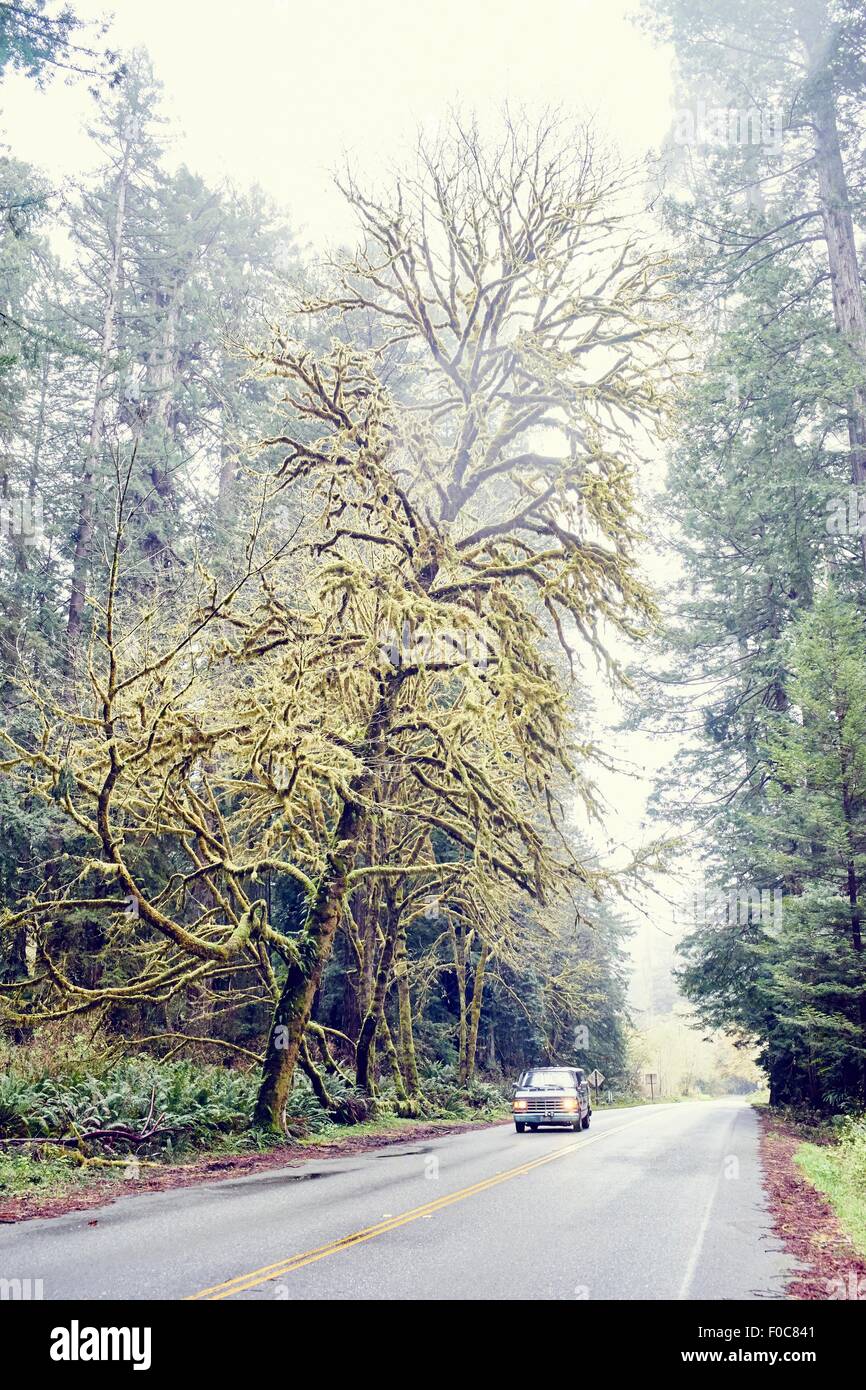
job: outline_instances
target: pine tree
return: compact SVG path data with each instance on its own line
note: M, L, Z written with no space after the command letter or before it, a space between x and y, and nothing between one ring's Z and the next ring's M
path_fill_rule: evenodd
M684 989L706 1023L759 1039L774 1102L808 1103L813 1108L863 1102L866 1061L866 964L863 953L863 877L866 866L866 635L860 609L828 586L791 629L784 645L788 698L785 708L772 713L760 741L768 775L760 813L748 816L752 861L756 871L787 886L782 913L767 920L705 922L685 943Z
M106 160L101 182L93 192L85 191L81 213L74 219L73 228L81 253L81 271L91 288L91 328L96 365L87 432L77 490L77 518L72 555L71 587L66 628L66 671L70 675L85 625L85 606L93 557L94 533L101 485L110 479L107 429L113 422L123 359L121 349L129 351L124 315L129 249L136 214L148 197L160 151L154 132L158 91L146 54L134 54L116 94L102 100L93 134Z
M866 1101L866 957L863 953L864 874L866 867L866 634L861 611L830 587L797 625L790 642L790 707L772 720L766 739L768 760L773 769L766 812L757 825L759 844L774 876L797 887L786 899L783 927L774 941L773 983L776 1008L789 1024L796 1023L807 1048L812 1096L830 1093Z

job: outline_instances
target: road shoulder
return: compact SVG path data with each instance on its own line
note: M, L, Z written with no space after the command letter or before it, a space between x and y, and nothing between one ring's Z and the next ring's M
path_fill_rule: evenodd
M139 1166L131 1159L124 1176L95 1177L94 1183L54 1194L43 1192L17 1194L0 1200L0 1224L15 1224L32 1219L58 1217L68 1213L106 1207L120 1198L176 1189L248 1176L273 1169L298 1165L310 1161L334 1160L410 1142L494 1127L502 1124L506 1118L505 1113L497 1117L463 1121L431 1121L399 1120L385 1122L373 1129L342 1137L277 1145L262 1152L213 1156L204 1154L188 1164Z
M766 1110L757 1110L762 1133L760 1144L766 1194L775 1232L787 1252L795 1258L799 1267L787 1287L786 1296L797 1300L828 1300L858 1297L857 1290L866 1290L866 1262L842 1227L830 1203L808 1180L795 1158L805 1136L794 1123Z

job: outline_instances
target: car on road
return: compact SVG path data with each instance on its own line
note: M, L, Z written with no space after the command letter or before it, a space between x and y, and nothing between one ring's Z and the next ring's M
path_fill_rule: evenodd
M564 1066L532 1068L522 1074L518 1082L512 1103L512 1110L516 1132L523 1133L527 1127L535 1132L542 1126L568 1127L574 1130L589 1128L591 1113L589 1090L584 1071L579 1068Z

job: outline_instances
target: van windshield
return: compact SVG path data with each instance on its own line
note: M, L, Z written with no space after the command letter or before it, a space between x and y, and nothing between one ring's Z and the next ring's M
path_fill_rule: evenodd
M569 1071L541 1070L529 1072L523 1086L528 1089L575 1089L575 1077Z

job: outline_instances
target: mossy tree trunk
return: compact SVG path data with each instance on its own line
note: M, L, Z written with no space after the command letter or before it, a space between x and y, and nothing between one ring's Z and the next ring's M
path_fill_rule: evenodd
M449 927L458 996L459 1022L457 1055L458 1059L458 1079L461 1085L465 1083L465 1072L468 1036L467 973L467 959L472 936L467 937L466 927L463 923L455 924L453 917L449 917Z
M365 802L372 785L370 766L385 734L398 683L386 677L366 733L367 766L352 785L335 828L323 872L312 900L294 958L290 961L271 1024L254 1115L255 1126L285 1133L285 1109L305 1032L326 963L329 958L349 888L349 875L358 854L358 846L370 821Z
M473 994L469 1014L469 1023L464 1064L461 1070L461 1082L466 1085L473 1079L477 1053L477 1047L486 969L490 954L489 946L483 942L474 975Z
M390 1065L395 1089L398 1114L403 1117L414 1117L420 1113L420 1100L418 1096L410 1096L407 1092L398 1054L388 1022L387 1017L384 1012L379 1025L379 1030L383 1039L384 1049Z
M376 1035L384 1015L385 1000L390 982L396 946L397 928L397 915L392 893L386 885L383 900L385 911L385 933L381 948L372 995L359 1033L356 1055L356 1084L359 1090L370 1093L373 1079L372 1068Z
M348 864L345 857L334 853L329 856L329 861L310 911L296 957L289 965L272 1020L253 1121L259 1127L285 1132L285 1108L306 1027L338 925L347 885ZM345 807L340 825L347 829L354 818Z
M410 1100L420 1102L421 1092L414 1041L411 996L408 974L407 934L405 926L402 922L397 931L394 969L398 1001L399 1033L402 1070Z

